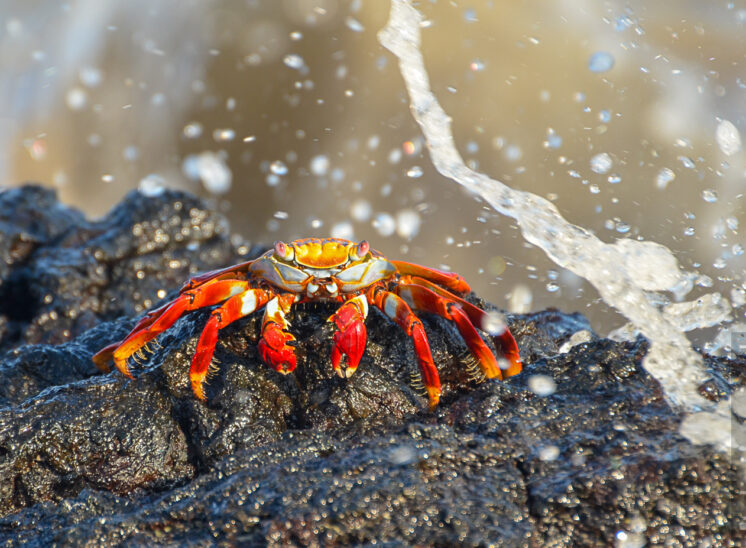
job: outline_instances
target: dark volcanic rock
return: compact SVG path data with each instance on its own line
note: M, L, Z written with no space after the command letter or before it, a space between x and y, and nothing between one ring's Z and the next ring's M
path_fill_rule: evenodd
M26 188L0 194L3 263L0 290L17 300L3 304L6 349L22 341L67 342L19 346L0 356L0 541L7 545L155 545L340 545L382 543L412 545L599 546L627 540L632 545L717 546L738 545L742 538L733 523L738 472L723 453L692 445L678 434L679 414L668 406L658 385L640 366L647 342L617 343L596 337L563 353L559 349L577 330L590 329L584 317L549 311L509 319L526 361L525 372L504 382L478 382L463 361L465 347L453 325L431 315L422 314L444 385L443 402L432 414L409 379L417 364L411 343L401 330L372 309L368 321L369 346L357 373L348 381L335 377L329 364L330 332L325 320L334 308L326 305L298 307L290 317L302 357L296 373L282 377L259 362L256 346L261 313L252 315L222 330L206 405L193 398L188 379L189 362L208 311L190 313L159 337L161 347L136 369L135 381L116 373L100 374L90 363L91 355L105 344L120 339L133 325L146 300L177 289L195 268L205 270L238 261L222 222L193 198L171 192L149 198L134 193L102 221L88 222L39 188ZM713 400L723 399L745 378L746 362L707 357L714 377L701 390ZM538 374L553 379L557 390L542 398L531 390ZM23 204L17 219L3 205Z

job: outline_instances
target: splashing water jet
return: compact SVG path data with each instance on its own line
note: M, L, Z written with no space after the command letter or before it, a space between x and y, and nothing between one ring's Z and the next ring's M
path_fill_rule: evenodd
M659 309L657 291L671 291L680 299L692 288L695 274L681 272L674 256L666 247L652 242L640 242L624 239L612 244L604 243L587 230L566 221L551 202L534 194L515 190L496 180L468 168L457 151L450 127L451 120L441 107L431 90L420 47L420 31L424 17L406 0L392 0L389 22L377 35L381 44L396 56L409 95L412 114L422 129L434 165L441 174L455 181L484 199L498 212L515 219L527 241L541 248L557 264L588 280L597 290L605 302L616 309L631 321L635 330L644 334L650 340L650 348L643 365L661 384L670 402L692 412L706 410L703 414L722 413L697 392L698 385L707 378L701 356L695 352L677 322L679 308ZM716 311L704 306L699 309L695 318L689 318L692 309L686 307L688 319L687 327L715 325L723 319L723 307L730 311L730 306L725 299L718 299Z

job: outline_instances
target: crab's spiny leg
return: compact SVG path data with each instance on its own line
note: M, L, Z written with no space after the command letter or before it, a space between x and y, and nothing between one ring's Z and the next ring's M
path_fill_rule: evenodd
M280 373L287 374L291 372L296 368L297 360L294 347L287 343L292 343L296 338L287 331L289 324L285 318L296 298L296 294L286 293L273 298L266 304L262 327L262 337L258 345L260 355L265 363Z
M417 356L423 381L429 397L430 408L434 409L439 402L441 391L440 379L433 361L432 355L422 322L416 317L404 300L395 294L378 287L373 287L368 293L368 300L402 328L412 338Z
M402 284L396 289L399 295L416 309L433 313L454 322L471 353L476 359L485 375L489 378L502 379L502 374L496 358L490 349L484 342L459 303L441 296L427 288L416 284Z
M213 311L200 336L190 367L190 378L193 391L197 398L205 400L204 384L214 352L218 337L218 331L234 321L250 314L267 303L275 295L271 291L260 289L249 289L232 297Z
M247 272L249 266L254 262L253 260L242 263L221 269L215 270L200 274L189 279L179 291L182 292L195 288L209 281L225 276L233 279L240 278L241 271Z
M473 325L485 331L484 327L488 322L488 313L437 285L418 277L408 277L403 280L404 285L411 284L422 286L443 297L459 304ZM516 341L510 331L506 328L498 333L490 333L493 337L493 341L499 353L507 359L510 364L508 368L502 371L503 377L509 377L517 374L522 371L522 363Z
M248 289L248 282L241 280L214 280L192 290L186 291L169 304L161 314L151 321L143 328L132 331L113 352L114 365L125 375L132 378L127 363L128 358L149 341L173 325L185 312L216 304ZM141 321L139 325L145 322Z
M356 370L365 350L367 339L365 322L368 312L368 302L365 294L361 294L345 302L333 315L328 318L328 322L333 322L337 330L333 336L334 344L331 356L332 365L336 373L341 377L350 377ZM345 368L340 367L343 355L348 359Z
M398 273L404 276L418 276L425 279L462 294L468 293L471 289L469 285L461 275L454 273L442 271L407 262L394 260L390 261L397 269Z

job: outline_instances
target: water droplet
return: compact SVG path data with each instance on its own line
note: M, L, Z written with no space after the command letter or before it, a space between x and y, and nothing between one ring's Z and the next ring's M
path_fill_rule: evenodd
M505 150L505 157L510 161L518 161L522 156L522 151L520 147L516 145L509 145Z
M702 191L702 196L703 200L709 203L712 203L717 202L718 198L716 191L715 191L711 189L706 189Z
M604 110L599 111L599 120L603 123L609 123L611 119L611 114L609 110Z
M682 155L678 156L678 160L682 163L683 166L689 169L691 169L695 167L695 163L689 157Z
M285 220L289 218L289 213L285 211L277 210L273 215L274 218L282 220Z
M691 226L685 228L683 233L684 233L685 236L693 236L695 233L695 228Z
M396 231L396 222L391 214L385 213L379 213L373 218L372 225L382 237L386 237L390 236Z
M595 73L600 73L608 71L614 66L615 60L611 53L600 51L595 53L589 58L588 65L589 70Z
M84 108L87 102L87 93L83 88L79 87L72 87L67 93L65 98L67 106L72 110L80 110Z
M289 34L291 41L297 41L302 40L303 36L302 32L298 31L294 31Z
M183 127L183 133L186 138L192 139L197 138L201 136L203 130L202 125L198 122L192 122Z
M114 176L110 174L105 174L101 176L101 180L106 183L110 183L114 181Z
M476 72L482 71L485 67L485 63L481 60L480 59L476 59L472 61L471 62L469 66L470 70Z
M345 21L347 27L354 32L361 32L364 30L364 26L356 19L350 16L348 16Z
M204 152L197 155L190 155L185 158L182 164L182 171L189 179L201 181L206 189L210 192L216 194L222 194L226 192L230 189L232 182L232 173L226 164L223 155L212 152Z
M138 188L140 193L148 197L153 197L161 195L164 192L166 183L165 179L161 175L155 174L148 174L139 181Z
M720 149L724 154L729 156L735 154L741 150L741 140L739 131L734 124L727 120L722 120L717 127L716 132L716 140Z
M554 461L559 457L560 453L560 449L555 445L548 445L541 448L538 453L539 459L546 462Z
M560 288L559 284L555 282L550 282L546 284L546 290L551 293L557 292Z
M333 238L338 238L352 240L354 239L354 229L351 223L344 221L335 224L331 228L330 233Z
M594 184L591 184L589 187L589 191L593 194L598 194L600 193L600 189L598 185Z
M294 54L287 54L283 59L284 64L290 68L294 69L299 70L305 67L305 63L303 59L300 55Z
M593 156L590 161L590 166L592 171L599 174L604 174L608 172L611 168L613 164L613 161L608 153L600 153Z
M359 199L352 203L350 210L350 215L354 220L359 222L363 222L367 221L370 217L372 213L372 209L371 205L368 201L363 199Z
M505 316L499 312L495 311L489 311L483 318L481 324L481 329L492 336L500 335L505 332L507 328L507 324Z
M221 129L215 129L213 132L213 139L217 142L221 142L232 141L235 137L235 130L228 128Z
M613 174L608 176L607 181L612 184L617 184L621 182L622 180L621 176L620 176L616 174Z
M420 215L417 211L410 209L403 209L396 213L396 232L400 237L409 240L418 234L421 223L421 219Z
M665 189L669 183L675 179L675 174L670 168L664 167L658 173L656 177L656 184L657 188L661 189Z
M271 173L279 176L283 176L288 173L288 169L286 164L279 160L275 160L270 165L270 169Z
M547 137L545 142L546 144L545 146L548 148L556 149L561 147L563 141L561 136L557 135L551 128L547 133Z
M103 78L102 72L97 68L88 66L80 69L79 74L79 78L82 84L87 87L92 88L98 86L102 82Z
M312 158L310 162L310 169L313 174L317 176L322 176L326 175L329 169L330 165L330 161L327 155L317 155Z
M413 167L408 170L407 169L406 175L411 178L418 178L422 176L423 175L423 171L421 167L419 166L413 166Z
M555 381L550 376L539 374L531 375L528 380L528 388L537 395L541 397L545 397L554 393L557 387Z
M531 289L527 286L523 284L517 284L510 293L509 297L508 306L509 311L513 313L520 314L528 313L532 307L533 297Z

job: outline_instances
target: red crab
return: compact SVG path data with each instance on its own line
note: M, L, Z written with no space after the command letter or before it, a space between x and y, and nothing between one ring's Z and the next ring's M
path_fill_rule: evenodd
M191 386L197 398L205 400L204 384L217 342L218 330L264 306L262 334L258 347L262 359L277 371L286 374L295 370L297 361L286 315L294 303L325 300L343 303L328 320L335 325L334 346L331 355L332 366L340 377L349 377L354 373L363 355L367 340L365 322L369 305L375 306L407 332L413 342L431 408L437 405L441 392L440 381L422 323L413 312L412 308L433 313L453 321L486 377L499 379L520 373L522 366L516 342L507 328L493 337L494 344L506 360L503 371L492 352L479 335L475 326L482 328L488 320L488 313L458 297L471 290L462 276L400 261L391 261L370 247L366 240L359 243L335 238L322 239L308 238L287 243L276 242L273 249L254 260L203 274L189 280L174 300L146 314L124 340L103 348L92 358L97 366L107 372L110 359L124 375L132 378L127 361L134 353L142 357L141 349L150 341L173 325L185 312L216 305L200 336L190 368Z

